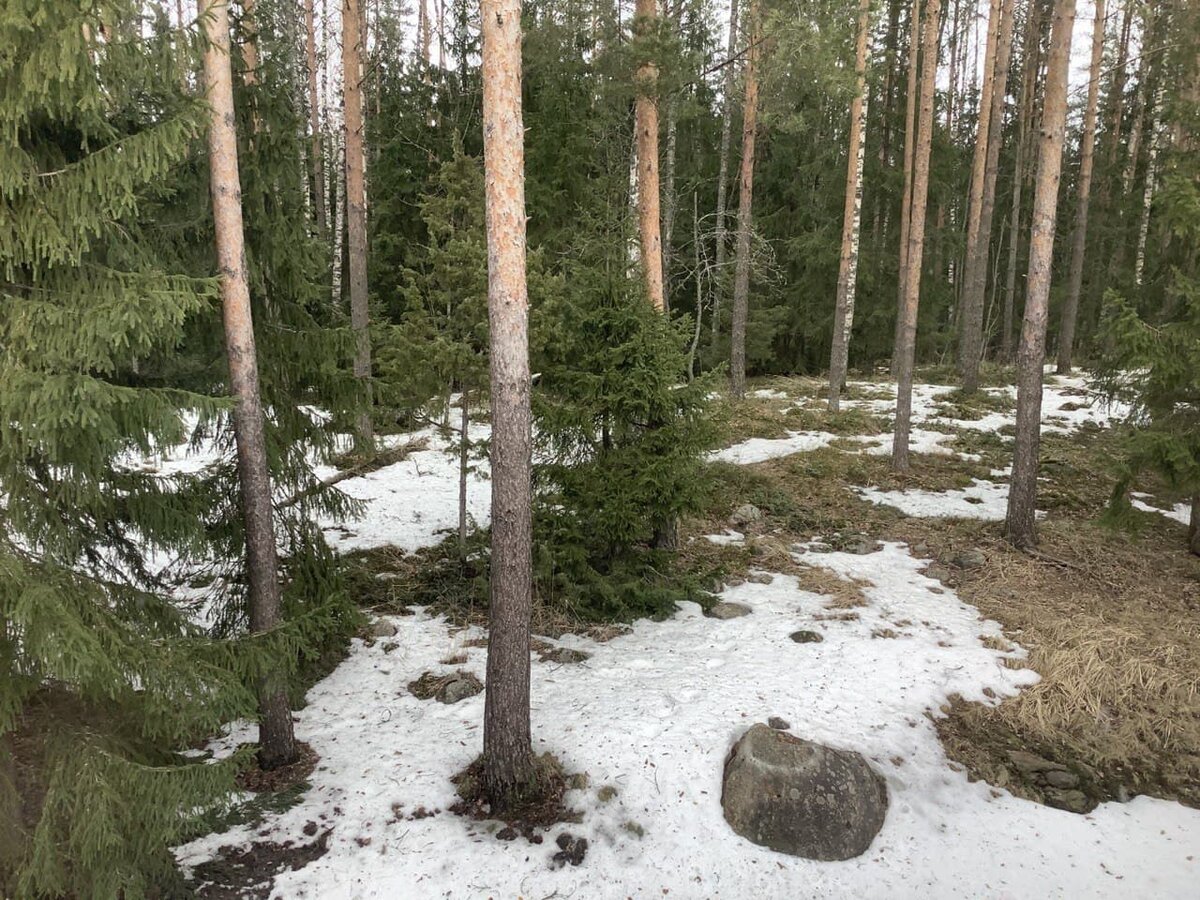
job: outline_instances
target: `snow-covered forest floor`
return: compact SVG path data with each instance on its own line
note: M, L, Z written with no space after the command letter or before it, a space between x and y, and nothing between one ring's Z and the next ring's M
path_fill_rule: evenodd
M760 385L734 416L729 445L711 457L721 485L709 513L683 526L685 563L713 573L716 600L749 607L749 614L723 620L688 602L667 620L540 636L533 659L532 708L535 747L552 751L575 777L566 800L576 819L546 831L542 842L497 839L504 826L456 816L453 777L480 752L483 693L450 705L416 698L408 686L423 674L485 673L485 632L477 621L429 608L384 611L334 671L310 690L295 731L320 757L305 786L244 822L177 848L179 862L211 896L344 897L1193 897L1200 868L1200 810L1141 792L1194 799L1195 782L1168 772L1118 785L1109 777L1130 759L1172 750L1171 737L1130 736L1116 697L1154 691L1160 666L1185 683L1196 662L1152 630L1160 626L1194 644L1198 615L1182 593L1196 573L1180 552L1186 510L1151 485L1135 499L1144 524L1140 535L1111 534L1090 523L1108 488L1096 472L1111 411L1093 405L1081 379L1050 379L1044 398L1044 559L1031 561L1002 546L997 523L1004 514L1013 391L995 387L967 405L949 387L919 383L914 392L914 472L902 479L886 474L892 386L853 382L840 415L828 414L815 380L777 379ZM768 851L734 835L721 814L721 774L730 745L752 724L777 716L798 736L862 753L886 780L891 801L883 828L866 855L844 862L812 862ZM438 545L457 522L458 469L445 437L434 428L389 440L416 444L404 459L339 485L365 504L361 518L328 526L329 542L341 551L416 551ZM1138 604L1124 603L1140 573L1113 574L1123 557L1152 561L1161 577ZM474 463L467 503L475 525L488 521L486 465ZM1047 787L1027 762L1052 752L1068 790ZM1140 642L1160 645L1137 673L1120 672L1123 648ZM236 722L212 748L218 756L253 738L250 725ZM564 861L557 839L564 834L588 840L582 862ZM163 468L198 464L180 451L157 461ZM1145 715L1179 715L1165 690L1159 708ZM1194 733L1194 721L1172 723L1176 740Z

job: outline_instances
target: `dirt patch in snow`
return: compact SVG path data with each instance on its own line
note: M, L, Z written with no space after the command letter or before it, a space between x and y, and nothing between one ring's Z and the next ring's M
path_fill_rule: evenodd
M227 847L217 858L196 867L191 881L196 885L194 895L203 900L265 900L270 897L274 876L284 871L300 869L327 853L331 828L322 832L313 840L298 844L291 841L251 843L248 847Z

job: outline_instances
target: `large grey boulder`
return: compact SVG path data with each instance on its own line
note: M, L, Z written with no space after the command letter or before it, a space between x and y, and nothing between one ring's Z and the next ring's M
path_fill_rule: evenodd
M763 724L754 724L735 744L725 764L722 799L724 815L735 832L755 843L783 853L818 860L844 860L865 853L884 822L888 803L886 784L859 753L829 748L773 729Z

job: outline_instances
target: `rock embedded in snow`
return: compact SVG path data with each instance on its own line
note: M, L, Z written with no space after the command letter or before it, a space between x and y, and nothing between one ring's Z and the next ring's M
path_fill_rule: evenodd
M541 661L563 664L569 664L582 663L590 658L591 654L583 651L565 647L558 647L543 653L540 656Z
M392 622L386 619L379 619L370 626L370 635L375 638L392 637L396 635L398 631L397 626Z
M790 638L793 642L800 643L818 643L824 640L823 636L819 633L811 630L799 630L790 634Z
M790 723L786 720L777 716L770 716L767 721L768 726L773 729L779 731L786 731L790 729Z
M767 585L771 584L773 581L773 575L763 572L756 572L747 576L747 581L752 584Z
M717 603L704 613L709 617L721 620L739 618L748 615L752 612L750 607L740 603L725 601Z
M441 688L436 695L436 699L443 704L452 704L476 695L483 691L483 686L479 679L473 676L468 676L454 679Z
M761 521L763 517L761 510L752 504L743 504L732 513L729 519L729 523L736 527L742 527L755 522Z
M883 825L888 805L886 784L858 752L835 750L756 723L735 744L725 764L721 805L726 819L735 832L754 843L789 855L828 861L849 859L865 853Z

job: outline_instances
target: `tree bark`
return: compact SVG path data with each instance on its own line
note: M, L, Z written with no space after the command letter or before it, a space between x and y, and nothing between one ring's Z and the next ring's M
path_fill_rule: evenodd
M1013 324L1015 312L1016 277L1021 231L1026 159L1029 149L1029 134L1031 129L1038 71L1040 66L1042 22L1040 1L1034 0L1029 9L1025 32L1023 71L1020 93L1012 188L1011 227L1007 264L1001 340L1001 356L1006 361L1011 360L1013 352Z
M504 809L535 786L536 768L532 749L529 704L530 674L529 635L532 600L531 507L531 384L528 353L528 306L526 276L526 214L524 188L524 135L521 104L521 0L482 0L483 119L489 287L488 296L490 334L492 509L490 611L483 749L483 788L495 811Z
M910 19L905 120L905 137L903 167L903 185L899 245L898 282L898 302L891 368L893 376L897 376L902 343L910 227L911 222L913 167L918 87L918 66L920 50L921 20L921 0L912 0Z
M670 278L672 237L677 205L675 186L675 173L677 134L677 100L672 96L667 103L667 123L666 127L667 141L663 171L663 207L661 227L662 244L663 311L670 313Z
M731 394L738 399L744 398L746 373L745 343L748 312L752 219L753 183L758 94L757 74L756 69L759 56L759 0L750 0L747 61L745 71L745 94L743 116L742 154L739 193L738 226L731 332Z
M728 37L727 62L724 75L722 125L720 149L715 230L715 279L711 329L714 336L718 334L720 326L720 303L725 279L726 247L727 243L726 226L729 163L732 132L733 97L735 70L733 60L737 47L738 11L738 0L730 0L730 20Z
M1200 492L1192 495L1189 523L1189 541L1188 545L1191 553L1200 556Z
M313 181L318 233L323 236L328 233L328 218L325 189L325 178L323 145L320 124L320 107L318 93L318 74L315 27L314 4L313 0L305 0L304 7L306 27L306 64L307 70L309 114L311 137L310 159L311 175Z
M245 254L230 53L230 31L227 5L219 0L206 0L201 17L209 40L204 56L205 81L211 109L208 136L211 190L230 388L235 403L233 412L241 502L246 544L250 631L258 634L279 626L281 599L276 546L272 517L272 499ZM290 709L283 685L273 678L259 683L259 764L264 769L274 769L295 760L296 750Z
M1145 252L1157 172L1158 134L1160 127L1163 102L1163 86L1160 82L1156 91L1153 104L1154 108L1148 135L1145 139L1147 144L1147 160L1135 259L1135 283L1140 286L1143 282L1145 263Z
M860 0L855 52L856 94L851 104L847 172L841 248L835 306L829 387L829 409L835 412L840 409L840 395L846 378L850 337L852 331L859 249L863 187L862 181L865 151L864 133L867 116L866 73L871 0Z
M1081 149L1076 220L1074 226L1067 290L1062 313L1058 343L1057 374L1071 373L1075 334L1083 276L1084 260L1086 249L1100 80L1105 28L1105 0L1096 0L1087 98L1081 138Z
M998 17L998 22L989 21L989 52L992 60L986 63L980 114L981 124L976 139L975 166L972 179L972 207L969 212L959 347L959 366L965 393L970 394L977 390L983 343L983 318L999 156L1002 140L1003 113L1012 43L1014 0L1001 0L993 6L993 16Z
M922 72L917 140L913 163L912 206L906 262L900 351L897 363L897 406L892 458L892 466L895 471L903 472L909 469L909 441L916 330L922 268L933 123L941 0L928 0L921 58Z
M464 387L460 399L461 414L460 419L459 487L458 506L459 521L458 526L459 556L461 562L465 562L467 553L467 488L470 446L469 431L469 391Z
M1045 342L1057 207L1067 104L1067 87L1071 40L1075 14L1075 0L1056 0L1046 75L1036 183L1033 201L1026 302L1018 358L1016 428L1013 465L1005 528L1006 538L1020 549L1036 546L1035 518Z
M359 440L367 444L373 440L371 375L371 347L369 329L369 307L367 273L367 218L365 180L363 77L362 53L361 0L343 0L342 15L342 44L347 237L351 326L355 338L354 375L361 385L361 401L364 405L357 426Z
M655 310L664 311L663 266L662 238L660 228L660 194L658 140L657 66L647 60L640 65L635 75L636 100L635 109L635 126L637 139L639 234L643 275L648 299ZM648 39L653 33L657 19L657 0L636 0L635 32L641 39L642 46L648 49Z

